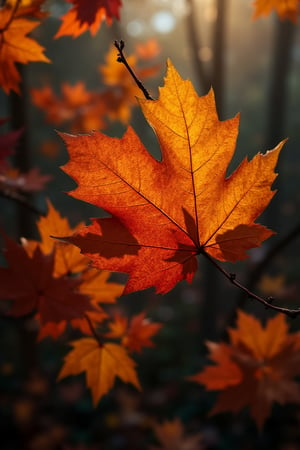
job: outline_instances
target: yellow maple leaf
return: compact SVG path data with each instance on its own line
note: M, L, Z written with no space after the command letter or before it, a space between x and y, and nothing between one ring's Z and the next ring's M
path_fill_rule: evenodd
M101 397L107 393L113 385L117 376L124 382L133 384L139 391L141 388L135 369L135 363L128 355L125 349L119 345L111 343L100 344L95 338L82 338L71 343L73 349L69 352L65 358L64 364L58 376L59 380L69 375L75 375L85 371L87 385L91 390L94 406L96 406Z
M34 61L51 62L43 53L44 48L33 39L27 36L27 35L39 25L39 21L31 21L26 18L18 17L14 8L8 7L0 8L0 64L1 68L0 75L0 84L7 94L11 90L20 93L19 84L21 80L20 74L16 66L16 63L26 64Z

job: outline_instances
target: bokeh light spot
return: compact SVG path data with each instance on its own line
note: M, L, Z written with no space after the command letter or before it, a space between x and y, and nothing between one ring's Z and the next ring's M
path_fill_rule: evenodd
M174 16L173 16L171 12L165 10L165 11L162 10L153 15L151 19L151 24L155 30L159 33L161 33L166 34L170 32L174 29L176 24L176 20Z

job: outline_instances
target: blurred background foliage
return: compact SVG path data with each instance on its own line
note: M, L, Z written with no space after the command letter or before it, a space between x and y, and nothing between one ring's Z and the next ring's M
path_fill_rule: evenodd
M191 79L199 94L204 95L212 84L216 91L217 103L221 119L230 118L240 111L241 121L237 149L230 171L245 157L273 147L281 140L288 137L278 168L280 175L275 185L279 192L260 221L277 232L263 247L253 251L246 262L234 265L226 264L227 268L262 294L275 296L285 304L295 307L299 304L299 237L300 115L300 27L287 21L282 23L275 15L253 21L251 0L124 0L121 12L121 21L108 26L104 22L94 38L87 32L76 39L69 37L53 39L59 25L59 17L68 9L65 1L46 1L50 14L34 32L35 38L45 47L52 64L33 63L22 67L22 96L0 94L0 117L11 117L15 127L26 126L22 146L16 156L16 164L23 168L38 167L53 178L46 189L32 200L41 211L46 211L46 197L50 198L56 208L74 224L102 214L102 212L65 194L74 187L74 183L58 168L67 161L66 150L53 128L70 133L70 124L58 126L46 122L44 113L33 104L31 90L48 85L59 95L62 81L72 84L82 80L89 89L106 89L97 67L105 63L105 57L114 39L124 39L126 54L135 54L137 45L154 38L161 52L149 63L159 65L156 75L144 82L154 98L158 96L158 86L162 86L166 59L170 58L182 77ZM120 298L119 307L129 315L145 310L153 320L165 324L155 339L155 348L145 350L136 358L144 391L140 394L119 383L94 409L82 376L55 383L66 350L65 339L54 341L46 339L37 345L35 324L30 318L15 320L1 319L0 389L1 449L61 450L143 450L156 443L152 423L179 417L190 434L201 433L207 449L250 450L268 449L295 450L300 448L300 410L294 406L276 407L263 432L259 434L246 412L234 418L231 414L207 417L216 396L185 380L186 376L196 372L206 360L205 340L226 338L226 326L233 325L237 305L253 312L263 320L273 314L244 298L217 273L199 260L199 271L191 285L182 283L165 296L157 296L152 289ZM35 221L39 217L8 199L1 198L1 226L14 238L36 236ZM138 108L134 106L130 122L150 152L159 158L160 152L154 135ZM261 266L267 253L294 229L294 237L286 247ZM111 120L103 131L109 135L122 136L126 123ZM290 323L293 330L299 329L299 318ZM77 336L69 331L69 339Z

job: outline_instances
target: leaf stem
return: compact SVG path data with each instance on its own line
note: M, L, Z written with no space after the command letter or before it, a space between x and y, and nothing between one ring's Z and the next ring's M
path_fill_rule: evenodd
M29 210L34 213L43 216L47 215L42 211L37 208L32 204L31 204L26 196L14 190L8 188L6 189L4 183L2 186L2 178L0 175L0 196L10 199L24 206Z
M1 33L5 32L7 30L14 19L14 17L20 5L21 1L22 0L16 0L16 2L12 9L12 12L10 17L6 24L0 30ZM5 7L5 4L4 5Z
M89 314L84 314L84 316L86 320L87 321L93 336L97 341L98 342L100 347L104 346L103 345L103 343L99 335L96 331L90 318L88 315Z
M228 272L222 267L207 253L202 249L200 254L201 254L208 260L235 286L245 293L248 297L257 301L264 305L268 309L272 309L279 312L286 314L288 316L293 318L300 315L300 308L296 309L292 309L278 306L273 304L274 298L269 297L268 299L259 296L240 283L236 278L236 275Z
M147 100L154 100L151 96L148 91L143 84L138 78L128 63L126 58L123 52L123 50L125 46L125 42L123 40L117 41L119 40L114 40L114 45L117 49L119 53L118 54L117 61L124 64L126 68L130 74L140 90L141 90L144 96Z

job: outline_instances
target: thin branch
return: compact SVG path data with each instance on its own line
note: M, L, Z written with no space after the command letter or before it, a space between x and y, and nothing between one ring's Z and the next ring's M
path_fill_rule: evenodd
M147 100L154 100L151 96L148 91L140 80L139 80L134 72L128 63L126 58L123 52L123 50L125 46L125 42L123 40L117 41L117 39L114 43L114 44L118 51L119 51L117 61L125 65L126 68L130 74L140 90L141 90L144 96Z
M1 185L0 187L0 196L15 201L19 204L26 207L27 209L36 214L43 216L45 216L45 213L41 211L29 202L27 196L23 195L17 191L5 189L1 189Z
M84 317L88 323L89 326L92 333L92 334L99 344L101 348L103 345L103 343L99 335L96 331L91 320L88 315L89 314L84 314Z
M228 272L215 261L209 254L202 249L201 254L213 264L231 283L245 293L250 299L254 299L262 304L268 309L272 309L279 312L283 313L293 318L300 314L300 308L296 309L292 309L278 306L273 304L274 299L271 297L265 299L259 296L240 283L236 278L236 275Z
M17 0L14 6L13 6L11 15L9 19L5 25L0 30L1 33L5 32L7 30L14 19L16 13L20 5L21 1L22 0ZM5 7L5 4L4 5Z
M261 277L263 272L268 264L288 245L292 242L298 237L300 237L300 222L295 227L291 229L289 233L281 239L272 247L267 251L264 257L255 267L250 273L248 283L246 283L250 286L250 290L257 282Z

